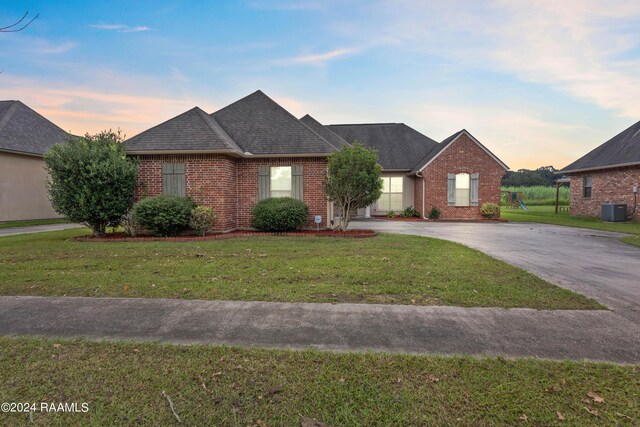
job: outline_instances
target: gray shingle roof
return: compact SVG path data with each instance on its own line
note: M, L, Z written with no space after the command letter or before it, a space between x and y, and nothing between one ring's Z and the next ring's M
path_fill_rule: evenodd
M0 101L0 150L39 155L43 155L53 144L65 142L71 135L38 113L19 101L9 100L11 101Z
M381 124L351 124L329 125L328 128L349 143L360 141L366 146L377 150L381 166L386 169L412 170L419 159L423 158L428 152L438 146L437 142L406 125L401 123L385 123Z
M564 173L581 170L589 170L619 166L619 165L640 164L640 122L638 122L628 128L596 148L584 156L557 172Z
M336 151L336 148L301 122L282 107L259 90L247 96L212 114L215 119L229 135L244 151L254 154L326 154Z
M151 128L125 141L127 151L132 152L163 151L220 151L242 153L241 149L218 124L215 119L199 108L196 107L190 110Z
M326 126L323 125L308 114L303 117L299 120L338 149L340 149L346 145L350 145L346 141L332 131Z

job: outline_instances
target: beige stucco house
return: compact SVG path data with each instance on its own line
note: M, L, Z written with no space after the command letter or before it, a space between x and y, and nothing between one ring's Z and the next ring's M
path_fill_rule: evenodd
M0 101L0 222L24 220L56 218L61 217L53 209L49 201L46 189L47 172L44 167L43 154L54 144L64 142L69 134L21 102L17 101Z

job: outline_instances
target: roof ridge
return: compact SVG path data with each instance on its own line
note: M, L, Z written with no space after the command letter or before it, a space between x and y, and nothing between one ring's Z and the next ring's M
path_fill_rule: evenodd
M338 147L325 138L314 130L312 128L302 121L303 118L307 117L317 123L324 128L329 132L344 141L340 136L336 134L309 114L304 115L301 119L298 119L300 123L301 123L315 134L328 143L329 145L337 150L340 150L340 147ZM346 141L344 143L348 144Z
M388 122L384 122L382 123L352 123L334 124L330 124L326 126L370 126L391 125L402 125L405 123Z
M204 122L220 139L227 148L238 151L241 153L245 151L225 132L220 124L216 121L214 117L210 115L197 106L194 108L200 117ZM216 126L213 125L214 122ZM230 140L232 144L229 143Z

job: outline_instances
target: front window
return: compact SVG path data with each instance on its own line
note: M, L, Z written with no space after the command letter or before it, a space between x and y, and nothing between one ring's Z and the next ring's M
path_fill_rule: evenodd
M381 211L394 211L398 212L403 210L403 177L382 177L383 185L383 192L377 203L377 209Z
M583 181L583 196L586 198L590 198L592 193L592 177L590 176L584 176Z
M270 197L292 197L292 175L290 166L283 166L279 167L270 167Z
M455 206L470 206L470 175L466 173L455 174Z

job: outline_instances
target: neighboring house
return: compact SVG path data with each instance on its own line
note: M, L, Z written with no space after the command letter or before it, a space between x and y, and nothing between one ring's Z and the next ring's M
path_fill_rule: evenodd
M640 121L612 138L558 172L562 174L568 174L570 178L570 211L572 215L583 216L600 216L602 204L612 203L619 204L627 204L629 216L636 220L640 219L637 203L637 190L640 183Z
M197 107L137 135L125 142L128 154L137 157L140 162L138 198L148 195L171 194L192 197L197 203L212 206L219 217L215 228L220 231L251 227L251 210L259 200L270 197L289 196L302 200L310 207L310 224L314 216L321 215L325 226L334 225L336 212L327 199L323 189L327 168L327 157L356 140L378 150L380 163L383 168L384 192L379 201L359 214L383 215L392 210L398 213L412 205L424 216L432 206L440 207L444 219L480 219L479 206L486 202L499 203L501 179L507 167L465 130L461 131L438 143L403 124L343 125L324 126L308 115L299 120L262 92L256 92L212 114L208 114Z
M0 101L0 222L7 221L57 218L61 216L52 209L46 189L47 173L44 167L43 154L54 144L64 142L69 134L42 116L19 101Z

